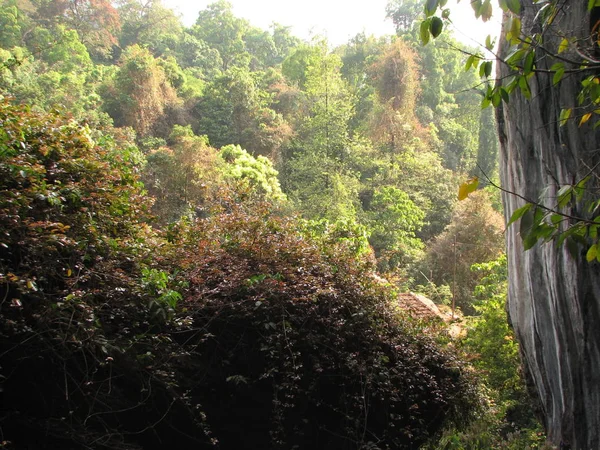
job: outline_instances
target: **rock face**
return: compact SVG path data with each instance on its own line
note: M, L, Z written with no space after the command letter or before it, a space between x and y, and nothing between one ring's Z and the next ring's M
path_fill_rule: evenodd
M600 262L588 263L585 258L585 249L582 245L573 257L566 246L557 247L556 243L538 244L531 250L524 251L517 222L506 232L509 263L509 314L521 345L525 366L539 395L549 439L561 448L582 449L600 449ZM557 190L563 185L574 183L590 173L594 174L594 186L599 187L597 165L600 160L600 135L591 122L578 128L578 120L559 128L559 116L561 108L575 107L584 74L570 74L554 87L551 74L538 72L529 81L533 99L527 100L517 91L498 111L499 131L501 142L501 177L504 188L529 199L539 201L549 207L555 207ZM562 6L551 30L545 34L544 49L556 49L561 39L558 29L583 40L590 35L590 14L587 10L588 1L556 2ZM535 18L540 8L530 0L522 0L522 30L527 36L540 28ZM524 201L514 195L505 193L503 197L507 219ZM548 69L557 61L544 55L541 49L536 52L536 69ZM506 66L499 63L499 80L508 75ZM507 55L509 48L502 37L500 55ZM587 212L580 207L571 211L572 215L583 216ZM561 57L582 59L575 53L564 52Z

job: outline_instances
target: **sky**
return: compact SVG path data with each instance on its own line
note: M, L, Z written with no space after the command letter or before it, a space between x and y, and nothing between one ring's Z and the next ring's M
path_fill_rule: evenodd
M273 22L292 27L292 34L307 40L316 35L325 35L332 46L344 44L352 37L363 31L368 35L373 34L377 36L394 34L393 22L385 17L388 0L230 0L235 15L246 19L253 25L266 30ZM451 17L457 29L455 36L465 43L474 45L475 41L483 43L486 36L499 28L499 20L493 18L487 25L476 20L467 0L464 0L457 5L451 0L448 4L452 10ZM164 4L182 15L183 22L188 26L194 23L200 10L204 9L214 0L164 0Z

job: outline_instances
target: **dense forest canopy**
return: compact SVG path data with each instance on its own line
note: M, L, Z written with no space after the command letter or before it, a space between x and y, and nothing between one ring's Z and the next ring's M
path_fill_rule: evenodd
M476 74L463 70L468 57L450 35L423 46L414 12L421 9L417 1L392 1L387 8L398 34L377 38L361 33L335 49L321 36L305 42L277 23L265 31L238 17L225 0L210 4L189 27L159 1L117 0L2 0L0 14L0 294L3 414L0 425L6 448L163 448L177 441L176 448L331 448L348 449L501 447L518 449L544 441L519 373L518 349L507 324L503 304L506 293L502 212L497 191L484 185L461 204L456 201L458 181L474 175L496 182L498 142L492 110L479 108L487 89ZM400 308L395 296L408 290L429 296L448 317L460 318L450 339L446 325L415 319Z

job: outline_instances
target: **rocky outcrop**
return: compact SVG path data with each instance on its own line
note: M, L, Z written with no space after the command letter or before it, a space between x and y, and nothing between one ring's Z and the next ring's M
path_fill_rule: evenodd
M524 251L517 224L510 227L506 232L509 263L509 314L522 348L524 364L539 395L549 439L562 448L583 449L600 449L600 264L586 262L584 245L573 254L564 246L558 247L554 242L538 244L528 251ZM501 179L505 189L549 206L555 207L557 192L561 185L569 184L599 170L593 170L600 159L600 135L591 122L578 128L578 121L571 121L565 126L559 127L560 108L577 106L576 99L583 74L569 74L555 87L552 83L552 74L538 72L529 81L533 99L527 100L518 92L498 112L501 147ZM551 30L545 33L545 49L557 48L561 38L559 29L583 40L590 34L590 14L587 10L588 1L559 2L561 9ZM540 8L530 0L522 0L521 16L523 31L527 35L540 28L536 16ZM506 217L510 216L525 201L509 193L503 195ZM536 54L537 69L548 70L555 61L539 49ZM499 64L499 80L508 75L506 65ZM509 50L503 38L500 53L505 56ZM570 211L578 215L587 214L581 207ZM567 60L578 55L561 54Z
M398 302L402 309L404 309L410 315L415 318L423 320L444 321L442 322L449 321L451 317L446 317L442 314L437 306L433 301L422 295L410 292L406 293L402 293L398 294Z

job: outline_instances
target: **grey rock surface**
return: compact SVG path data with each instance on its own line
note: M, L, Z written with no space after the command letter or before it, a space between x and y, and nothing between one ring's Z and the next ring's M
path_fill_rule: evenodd
M600 262L588 263L585 259L586 248L582 245L573 255L566 246L558 247L555 243L537 244L532 250L524 251L517 222L506 231L509 266L509 316L520 343L525 366L539 395L549 438L562 448L581 449L600 449ZM517 91L498 111L501 146L501 181L505 189L550 207L556 207L556 194L561 185L573 183L590 173L600 173L595 166L600 160L600 135L591 122L578 128L578 121L571 120L566 126L560 127L558 121L561 108L577 106L576 97L580 89L581 74L567 75L558 86L552 86L552 74L536 73L529 81L533 99L527 100ZM590 19L586 0L558 2L564 7L555 20L554 30L546 34L545 48L557 48L561 36L556 31L565 30L582 39L589 37ZM529 34L538 27L535 19L540 6L529 0L522 0L521 20L524 33ZM504 193L503 198L507 218L526 202L514 195ZM546 57L540 48L535 56L537 69L549 69L555 60ZM498 64L499 80L508 75L507 66ZM577 216L588 214L579 206L568 212ZM500 54L507 55L509 45L502 39ZM561 56L577 59L577 55L567 52Z

